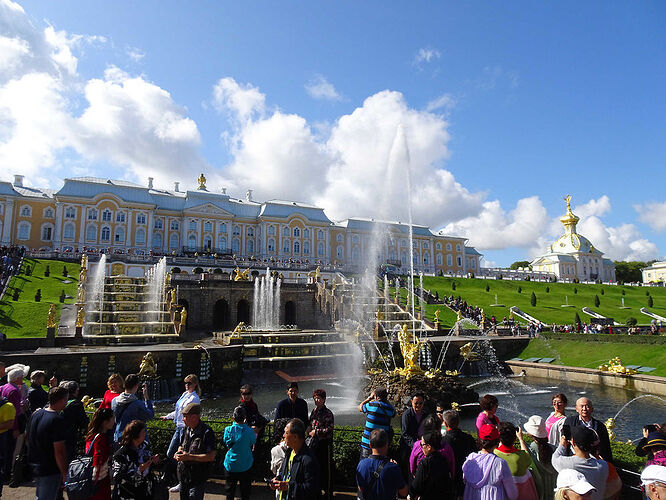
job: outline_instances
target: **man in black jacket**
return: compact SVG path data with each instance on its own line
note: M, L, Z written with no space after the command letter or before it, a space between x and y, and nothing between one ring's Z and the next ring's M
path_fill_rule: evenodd
M584 426L594 430L597 434L600 440L599 447L599 453L604 460L608 462L613 462L612 454L608 432L604 424L600 421L592 417L594 409L591 400L585 397L581 397L576 402L576 407L577 415L573 415L566 418L562 428L569 426L569 430L577 426Z
M423 433L422 424L427 415L424 410L425 398L423 393L415 393L411 400L411 406L403 412L401 421L400 454L400 466L406 481L412 476L409 472L409 458L414 444L419 440Z
M443 412L443 420L446 427L446 434L443 438L443 442L449 444L453 449L455 460L456 475L454 479L456 487L456 494L457 498L462 498L464 493L464 483L462 469L463 464L470 453L478 451L476 441L470 434L466 433L459 428L459 415L457 411L453 410ZM437 411L439 412L444 407L438 406Z
M275 420L282 418L296 418L301 420L306 426L309 419L308 407L306 401L298 397L299 389L297 382L292 382L288 385L286 393L288 397L278 403L276 407L275 416Z
M292 419L285 428L284 437L288 449L279 476L270 483L271 489L280 491L279 500L312 500L319 499L321 495L320 482L320 467L314 455L305 444L305 425L300 419Z
M411 498L423 500L455 500L455 488L453 480L451 476L451 467L446 458L438 452L441 444L441 436L440 432L427 432L421 439L421 445L425 456L419 463L417 467L409 489Z

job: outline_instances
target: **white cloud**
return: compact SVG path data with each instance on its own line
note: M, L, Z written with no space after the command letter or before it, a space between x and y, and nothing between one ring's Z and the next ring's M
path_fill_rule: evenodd
M428 102L426 106L426 111L431 112L441 109L446 113L450 112L453 107L455 106L456 102L453 96L448 93L446 93Z
M316 77L305 85L305 88L308 94L315 99L319 99L335 101L340 101L343 97L336 89L334 85L327 80L323 75L316 75Z
M145 56L145 52L135 47L128 47L127 50L127 54L134 62L138 62L142 60Z
M423 63L429 63L441 57L441 53L437 49L431 48L420 48L415 55L413 61L415 65L419 65Z
M666 202L649 202L641 205L634 205L634 208L639 215L639 220L657 231L662 231L666 229Z
M610 200L607 195L603 195L598 199L593 199L582 205L575 206L574 213L582 219L593 216L600 217L610 212L611 208Z
M219 110L227 110L232 112L242 121L248 120L254 116L263 114L265 107L265 95L259 91L259 89L249 84L245 85L240 84L230 77L226 77L220 79L214 87L213 92L213 104Z
M656 245L643 237L639 230L632 224L624 224L614 227L607 227L596 215L582 220L579 224L578 232L588 238L594 246L604 252L606 257L614 260L643 261L658 258L659 251Z

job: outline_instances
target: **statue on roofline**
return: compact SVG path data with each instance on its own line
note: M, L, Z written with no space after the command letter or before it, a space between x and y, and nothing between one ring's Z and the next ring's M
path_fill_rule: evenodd
M201 190L206 190L206 178L202 172L198 178L198 189Z

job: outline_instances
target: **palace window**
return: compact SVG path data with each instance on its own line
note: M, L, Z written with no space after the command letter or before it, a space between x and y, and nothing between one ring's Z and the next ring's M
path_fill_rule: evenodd
M212 247L212 240L211 236L207 235L204 238L203 242L204 244L204 248L208 249L209 251Z
M66 223L64 226L63 231L63 235L64 239L70 240L74 239L75 233L75 227L73 223Z
M41 239L43 241L51 241L52 237L53 230L53 226L50 224L46 224L42 226L42 230Z
M336 241L340 243L343 242L344 237L343 236L342 234L338 234L336 237Z
M176 220L171 220L170 225L170 229L174 231L180 230L179 229L179 222Z
M18 239L23 240L28 240L30 237L30 231L31 227L30 223L26 222L21 222L18 226Z
M188 240L188 246L190 250L194 250L196 247L197 243L196 236L194 235L189 235Z
M343 247L340 245L339 245L336 250L336 258L339 260L343 259L344 253Z
M189 221L189 230L192 231L196 231L197 229L197 221L193 219Z
M154 220L154 229L163 229L163 220L160 218L158 218Z
M98 214L97 209L93 208L90 208L88 211L88 215L87 219L90 220L97 220L98 218Z
M286 226L283 229L283 236L290 236L290 228Z
M246 244L248 254L252 254L254 251L254 241L252 240L248 240Z
M449 243L446 244L446 249L447 251L451 251L452 249L452 245Z
M310 238L310 232L307 228L303 230L303 237L306 238Z
M447 255L447 266L452 266L453 261L452 259L452 255L448 254Z
M145 245L146 241L146 233L144 229L141 228L136 231L135 236L136 244L139 245Z
M423 257L423 264L426 266L430 265L429 264L429 256L426 252Z
M102 211L102 221L107 222L111 222L112 220L112 213L110 210L106 209Z
M267 227L267 234L270 236L274 236L276 231L275 226L271 225Z
M360 240L360 237L357 235L353 235L352 238L352 243L358 244Z
M73 207L66 207L64 213L65 220L66 219L75 219L76 217L76 209Z
M460 267L462 267L462 258L461 256L457 256L457 265Z
M126 219L126 215L125 212L120 211L116 213L116 223L125 223Z
M247 236L249 237L253 237L254 235L254 228L250 227L248 227L247 230Z
M124 228L120 227L117 227L115 231L114 238L114 243L119 244L121 244L125 242L125 232Z
M462 245L458 244L456 246L456 251L459 252L461 251L461 246Z
M169 242L169 248L173 250L178 249L179 245L179 239L178 234L171 234Z
M441 250L442 248L442 244L438 242L437 244L436 242L436 250Z
M29 206L26 205L21 208L20 215L23 217L31 217L32 212L32 208Z
M54 216L54 212L52 208L48 207L44 209L43 213L43 217L46 218L53 218Z
M323 230L318 230L317 234L317 238L321 240L325 239L324 238L324 234Z
M300 254L300 243L297 241L295 241L293 246L294 254Z
M300 237L300 228L296 227L293 230L293 236L296 237Z
M290 241L285 239L284 241L283 239L283 253L289 253L291 252L291 248Z
M422 246L424 250L425 249L428 249L429 247L429 243L427 242L423 242Z
M268 248L268 252L273 253L275 250L275 241L273 238L269 238L267 244Z
M309 255L310 253L310 243L307 241L306 240L303 244L303 254L305 255Z
M403 265L407 265L407 253L404 251L402 251L401 254L401 264Z
M408 243L407 244L407 240L402 240L401 243L401 247L407 247Z
M356 262L360 260L360 251L358 247L353 247L352 252L352 260Z
M110 235L111 233L110 228L105 226L101 230L100 237L100 241L102 241L106 242L110 241Z
M235 236L239 236L241 234L240 227L237 225L235 225L233 229L233 235Z
M227 248L227 241L226 237L222 237L220 241L220 246L221 250L226 250Z
M473 258L471 261L471 268L474 269L476 268L476 262Z
M222 233L227 233L227 227L226 223L221 223L219 226L219 232Z
M436 258L436 262L437 266L442 266L443 262L442 254L437 254Z
M136 219L137 224L141 224L142 225L146 224L146 217L145 213L138 213ZM145 236L145 231L144 233L144 238Z
M160 233L155 232L152 236L151 247L154 248L161 248L163 245L163 241L162 234Z
M204 231L207 232L212 232L212 222L210 221L205 221L204 224Z
M240 239L238 238L234 238L232 241L232 251L234 254L238 254L240 251Z
M95 242L97 239L97 227L92 224L87 226L86 231L86 241Z
M323 242L319 242L317 248L317 253L319 257L321 257L325 256L325 251L324 244Z

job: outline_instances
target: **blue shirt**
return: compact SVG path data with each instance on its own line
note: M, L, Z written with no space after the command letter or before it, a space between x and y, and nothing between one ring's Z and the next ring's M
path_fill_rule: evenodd
M371 401L362 405L362 410L366 415L366 420L361 443L362 448L370 449L370 443L369 443L371 432L376 429L383 429L389 432L391 419L395 414L395 410L391 404L381 401Z
M230 426L226 427L224 431L223 441L228 450L225 456L224 463L225 469L230 472L243 472L249 470L253 463L252 447L256 441L256 434L250 427L245 424L239 424L235 422Z
M399 467L394 463L390 462L387 457L373 455L360 461L357 467L356 476L357 486L361 488L363 492L363 498L366 500L395 500L399 490L405 487L406 485ZM368 491L368 487L373 478L373 474L383 462L386 462L380 473L379 477L374 483L372 490Z

